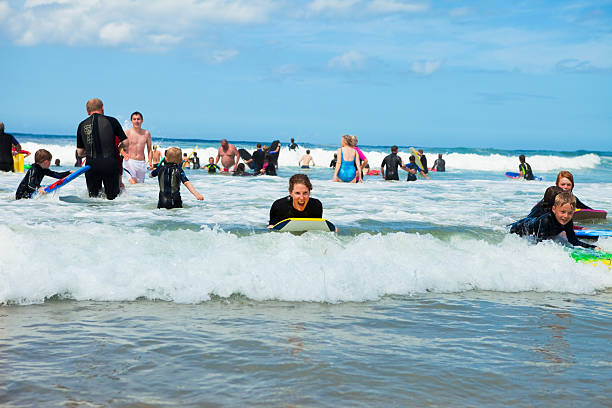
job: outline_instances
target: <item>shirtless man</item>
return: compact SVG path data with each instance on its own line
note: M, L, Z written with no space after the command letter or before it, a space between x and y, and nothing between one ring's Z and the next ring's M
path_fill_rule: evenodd
M149 156L149 168L152 169L158 166L161 160L161 153L158 149L158 145L153 145L152 148L152 155Z
M218 164L220 157L224 172L228 172L231 166L233 165L232 171L236 170L240 157L237 149L234 145L229 143L226 139L221 139L221 145L219 148L215 163Z
M308 169L310 164L311 161L314 167L315 166L315 162L310 154L310 150L306 150L306 154L303 155L298 164L304 169Z
M133 184L144 182L147 165L145 161L144 148L147 147L147 155L150 161L152 157L151 138L150 132L141 127L143 120L141 112L134 112L131 116L132 128L127 130L126 133L129 143L128 152L123 154L124 159L123 166L129 173L130 177L129 182Z

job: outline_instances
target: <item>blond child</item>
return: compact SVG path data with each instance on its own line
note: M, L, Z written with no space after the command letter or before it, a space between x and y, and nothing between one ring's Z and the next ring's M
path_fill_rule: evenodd
M164 163L160 165L151 172L151 177L158 177L160 189L158 204L158 208L164 208L168 209L175 208L182 208L182 201L180 193L180 184L182 182L197 200L203 200L203 196L196 190L186 176L181 166L182 162L182 154L181 149L174 147L170 147L166 152Z

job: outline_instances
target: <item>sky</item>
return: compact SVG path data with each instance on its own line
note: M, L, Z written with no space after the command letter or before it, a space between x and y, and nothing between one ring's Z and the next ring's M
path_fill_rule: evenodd
M79 122L86 117L85 102L94 96L103 99L106 114L125 122L133 111L143 112L143 126L159 137L242 140L268 142L275 139L335 145L345 133L357 135L361 145L416 145L426 147L464 147L612 151L612 0L587 1L323 0L0 0L0 120L5 123L7 132L74 135Z

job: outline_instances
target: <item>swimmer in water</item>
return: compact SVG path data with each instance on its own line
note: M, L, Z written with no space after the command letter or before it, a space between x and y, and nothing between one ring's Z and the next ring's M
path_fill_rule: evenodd
M526 180L534 180L534 178L531 167L525 160L525 155L521 154L519 157L520 164L519 165L519 169L520 177L522 177Z
M383 160L381 164L381 169L380 174L384 180L399 180L398 167L405 168L403 160L400 156L397 155L398 151L398 146L395 145L391 147L391 154L387 155Z
M353 137L350 135L343 135L341 141L342 146L337 153L340 157L340 159L336 164L335 171L332 180L336 182L342 182L355 183L358 181L357 176L361 171L359 157L353 145Z
M271 206L268 227L271 228L279 222L289 218L322 218L323 214L323 209L322 204L318 199L310 197L312 185L307 175L303 174L295 174L289 180L289 195L275 201Z
M52 156L50 152L44 149L40 149L34 154L35 162L26 173L16 192L16 200L23 199L29 199L36 192L42 194L46 194L43 187L41 187L41 182L45 175L58 179L62 179L72 173L71 171L60 172L56 172L49 169Z
M315 163L311 155L310 154L310 150L306 150L306 154L304 154L298 163L298 165L302 167L300 168L306 169L310 168L310 163L311 161L314 168L315 164Z
M570 192L573 194L574 183L574 179L572 173L568 171L559 171L556 181L556 186L557 186L563 189L563 191ZM576 208L581 209L593 209L582 202L576 197Z
M213 157L209 157L209 163L203 167L203 168L207 169L208 173L216 173L216 171L221 170L219 166L216 163L215 165L214 159Z
M417 179L417 175L416 177L417 172L418 172L427 179L431 179L416 165L416 160L414 155L409 156L409 163L405 166L402 169L408 172L407 181L416 181Z
M511 225L510 232L522 236L528 236L532 237L538 242L551 239L557 239L560 234L564 232L566 240L573 246L578 246L600 250L599 247L578 240L575 234L572 218L576 207L576 201L574 196L569 192L562 192L557 194L550 212L547 212L536 218L525 218L516 222Z
M445 172L445 161L442 157L442 154L438 154L438 158L435 160L433 165L432 170L434 170L437 172Z
M165 162L151 172L151 177L158 177L160 190L158 204L157 208L164 208L168 209L177 208L182 208L182 201L180 193L180 186L182 182L198 201L203 200L203 196L196 190L186 176L181 166L181 149L175 147L171 147L166 151Z

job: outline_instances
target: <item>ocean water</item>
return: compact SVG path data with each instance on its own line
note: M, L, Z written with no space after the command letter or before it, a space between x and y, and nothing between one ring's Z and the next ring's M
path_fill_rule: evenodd
M506 233L506 225L526 215L562 169L574 173L576 196L595 209L612 209L612 152L508 151L494 149L424 148L431 165L439 152L447 162L447 173L430 173L431 180L388 182L369 176L362 185L332 183L329 162L337 146L304 145L297 152L281 149L279 177L230 177L187 169L187 175L206 200L199 202L183 187L184 209L158 210L156 178L131 187L115 200L88 199L83 176L48 196L16 202L13 195L23 174L0 174L0 402L1 406L331 406L611 406L612 387L612 271L604 266L575 263L562 246L549 242L536 245ZM289 176L301 171L296 163L308 147L318 166L306 171L315 186L311 195L323 201L324 216L339 227L339 234L315 232L298 235L266 231L270 203L287 194ZM74 162L74 138L48 135L16 135L29 152L45 147L69 170ZM196 146L202 164L216 154L218 141L157 139L161 150L177 145L188 153ZM519 153L524 153L541 182L516 181L503 176L505 171L517 171ZM389 147L361 146L374 168L378 168ZM580 223L586 227L612 229L610 219ZM604 250L612 253L612 240L603 237L597 243ZM238 148L254 149L254 142L234 142ZM81 203L63 202L65 196L81 197ZM399 154L407 160L409 146L401 146Z

